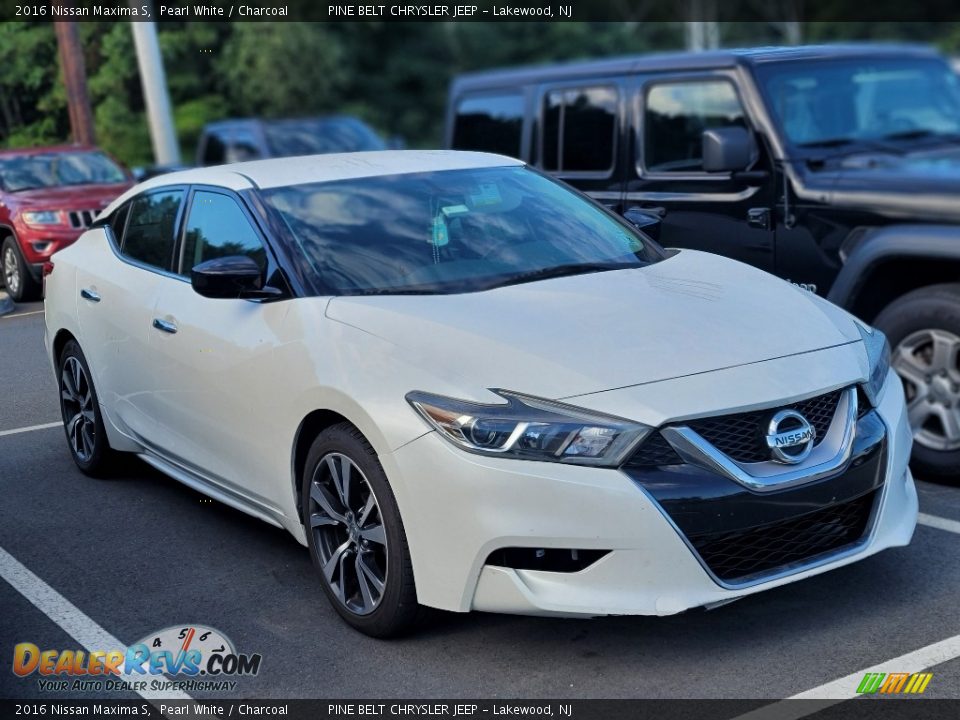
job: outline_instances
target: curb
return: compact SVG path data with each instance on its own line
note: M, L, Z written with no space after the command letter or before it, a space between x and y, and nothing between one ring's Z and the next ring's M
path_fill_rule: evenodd
M0 317L13 311L15 307L13 302L5 291L0 290Z

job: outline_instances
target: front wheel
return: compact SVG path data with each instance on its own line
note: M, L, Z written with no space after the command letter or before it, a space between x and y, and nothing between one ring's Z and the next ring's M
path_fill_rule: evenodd
M374 637L395 636L411 629L420 615L407 541L394 496L374 450L359 431L351 425L344 423L325 429L313 443L307 457L302 495L303 518L311 556L328 599L343 619L357 630Z
M920 478L956 481L960 478L960 285L945 284L920 289L907 294L887 306L875 319L874 324L886 334L892 349L891 364L904 383L909 418L914 436L912 463L915 472Z
M4 283L8 294L16 302L21 302L33 299L37 289L37 284L30 273L13 237L7 237L0 247L0 265L2 265Z

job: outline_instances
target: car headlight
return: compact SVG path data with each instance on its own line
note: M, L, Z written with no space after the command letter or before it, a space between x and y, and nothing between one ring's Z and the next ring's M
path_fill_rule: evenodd
M446 439L461 449L479 454L524 459L610 467L619 465L652 428L627 420L555 402L501 390L493 390L507 402L499 404L481 404L417 391L408 393L405 398L423 418Z
M858 322L857 326L860 332L867 354L869 371L867 381L862 385L864 392L872 406L876 407L890 368L890 348L886 337L881 331Z
M30 225L57 225L61 223L60 213L56 211L29 211L21 213L21 216L24 222Z

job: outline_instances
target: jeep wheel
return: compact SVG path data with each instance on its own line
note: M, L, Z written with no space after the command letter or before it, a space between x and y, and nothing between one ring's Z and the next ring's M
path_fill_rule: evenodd
M885 308L873 323L887 335L892 349L891 364L903 381L908 407L908 412L915 439L912 463L915 472L922 478L956 481L960 476L960 285L937 285L908 293Z

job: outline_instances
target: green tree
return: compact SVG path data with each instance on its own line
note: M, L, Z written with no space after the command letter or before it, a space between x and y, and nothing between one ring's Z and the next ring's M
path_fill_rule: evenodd
M270 117L312 114L337 110L340 98L338 91L345 78L339 43L325 25L314 23L236 23L231 26L232 31L214 63L220 87L231 111L237 114Z

